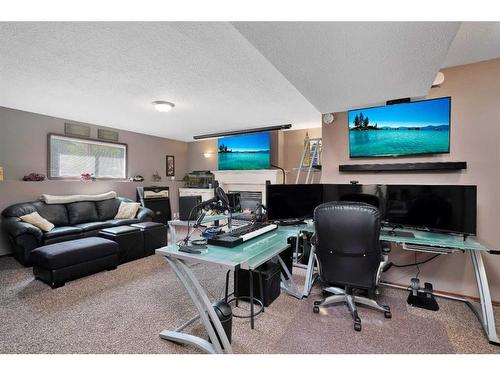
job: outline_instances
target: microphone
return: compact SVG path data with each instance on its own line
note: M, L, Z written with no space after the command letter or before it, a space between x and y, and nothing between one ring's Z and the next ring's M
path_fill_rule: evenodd
M224 207L229 207L229 199L223 189L219 186L215 189L214 197L210 199L200 203L199 206L205 207L209 207L211 205L220 201L221 201Z

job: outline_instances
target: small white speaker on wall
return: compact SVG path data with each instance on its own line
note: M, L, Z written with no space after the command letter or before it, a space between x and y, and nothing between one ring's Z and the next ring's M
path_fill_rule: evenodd
M328 124L330 124L334 122L334 117L333 113L325 113L327 114L323 114L322 119L323 119L323 123Z

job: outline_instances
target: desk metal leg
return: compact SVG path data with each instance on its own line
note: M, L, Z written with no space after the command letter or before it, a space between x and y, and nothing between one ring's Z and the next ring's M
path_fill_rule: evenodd
M294 297L300 299L302 299L303 295L303 292L299 290L297 286L293 280L292 276L289 270L284 262L280 256L278 256L278 260L281 265L283 270L284 270L285 274L281 273L281 287L285 292Z
M170 238L170 243L168 244L175 244L177 242L176 239L176 232L175 225L169 224Z
M227 304L229 293L228 289L229 287L229 278L231 270L228 270L226 274L225 292L225 296L224 300Z
M305 284L304 285L303 294L304 298L309 296L313 286L315 278L314 269L317 262L317 260L315 252L315 246L311 246L311 249L307 267Z
M478 311L475 311L478 316L488 339L491 344L500 345L500 341L497 335L494 314L488 281L481 254L479 251L468 251L471 256L478 290L480 299L481 315L478 314ZM469 306L473 307L470 303Z
M250 270L250 272L248 272L249 276L249 284L250 304L250 313L251 325L251 329L254 329L254 302L253 283L253 274Z
M497 335L494 314L487 276L485 270L481 254L479 251L467 250L471 257L480 299L481 312L479 310L474 302L470 300L441 293L433 292L434 295L439 297L466 303L476 315L481 324L489 342L491 344L500 346L500 341ZM380 282L380 285L406 290L410 290L410 288L384 282Z
M193 273L185 263L181 260L166 256L165 258L185 288L198 311L199 315L179 327L175 331L165 330L160 333L160 338L179 343L191 345L203 351L213 354L217 354L232 353L232 349L226 334L218 317L211 304L209 299ZM190 324L199 319L201 319L211 341L211 342L196 336L180 332Z

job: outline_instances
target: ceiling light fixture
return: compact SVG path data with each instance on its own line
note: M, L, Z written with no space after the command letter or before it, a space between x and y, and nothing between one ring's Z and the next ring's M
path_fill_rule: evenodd
M168 112L174 108L175 106L175 104L167 101L153 101L152 103L157 111L162 112Z
M248 134L278 130L284 130L289 129L293 126L290 124L286 124L284 125L272 126L241 130L232 131L216 133L207 134L192 136L195 140L211 138L215 138L235 135Z

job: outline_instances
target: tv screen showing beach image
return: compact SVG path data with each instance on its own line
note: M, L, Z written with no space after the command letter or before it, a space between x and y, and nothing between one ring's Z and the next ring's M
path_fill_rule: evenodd
M390 156L441 153L448 153L450 146L450 97L435 99L355 110L351 110L348 114L349 132L349 143L350 157Z
M270 165L270 135L268 131L264 133L259 133L221 138L218 139L218 170L246 170L269 169Z

